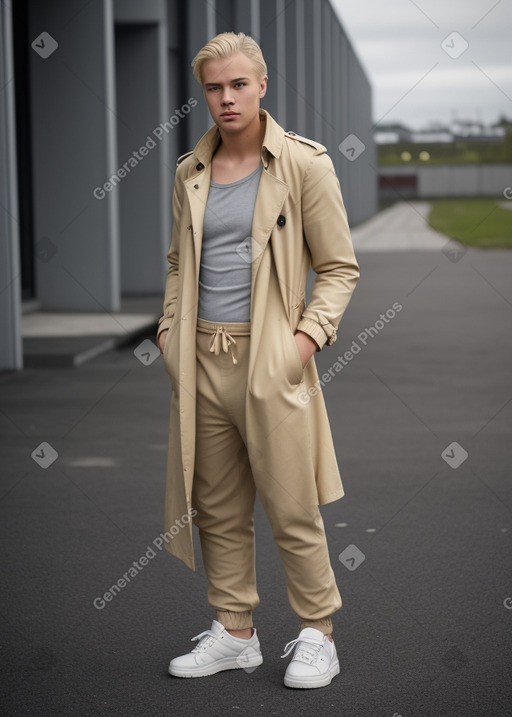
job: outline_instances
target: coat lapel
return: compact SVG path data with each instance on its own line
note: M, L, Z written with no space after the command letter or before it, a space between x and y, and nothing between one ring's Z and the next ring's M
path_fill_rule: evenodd
M201 251L205 211L209 190L211 174L211 164L209 164L200 173L188 179L184 182L189 202L192 221L192 231L195 254L195 261L196 277L199 277Z
M271 174L264 168L261 174L255 205L251 232L252 238L252 266L251 301L253 297L256 276L261 263L261 259L272 232L289 192L288 185L281 180Z

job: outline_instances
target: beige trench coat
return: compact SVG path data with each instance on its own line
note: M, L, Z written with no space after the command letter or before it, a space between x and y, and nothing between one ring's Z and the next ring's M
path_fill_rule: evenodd
M319 380L313 356L303 371L293 333L298 329L307 333L322 347L334 343L338 324L349 302L359 276L339 184L330 158L321 144L283 130L266 111L260 109L260 119L267 122L261 154L263 164L252 224L251 338L246 402L247 448L256 487L263 486L272 501L298 500L305 507L332 502L344 495L322 392L312 391L313 397L305 402L305 391ZM221 137L215 125L201 138L194 150L178 160L173 197L173 222L165 296L157 334L169 328L163 354L165 367L172 383L164 529L172 534L166 543L167 550L195 569L190 515L195 451L196 331L199 274L204 213L210 185L212 156ZM306 279L310 265L317 274L309 303L305 306Z

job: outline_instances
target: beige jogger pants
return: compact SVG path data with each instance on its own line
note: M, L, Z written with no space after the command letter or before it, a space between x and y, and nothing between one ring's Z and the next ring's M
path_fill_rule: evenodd
M247 387L250 329L250 323L216 323L198 319L197 339L196 448L192 503L197 512L193 522L198 526L204 566L208 582L208 601L217 610L217 620L228 629L241 629L252 626L252 610L260 604L256 586L253 512L256 490L269 520L285 571L288 596L291 607L301 619L301 627L314 627L326 634L332 632L331 616L342 604L330 561L322 518L319 510L305 523L303 510L293 502L283 509L266 499L264 480L255 485L246 448L245 396ZM264 452L267 447L258 446Z

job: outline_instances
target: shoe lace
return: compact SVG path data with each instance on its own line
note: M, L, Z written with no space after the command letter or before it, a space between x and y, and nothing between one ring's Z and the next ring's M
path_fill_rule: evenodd
M199 643L193 648L192 652L199 652L203 651L212 645L218 637L210 630L207 630L194 637L193 637L191 641L199 640Z
M288 656L295 646L297 646L293 659L297 659L311 663L315 661L322 646L322 643L308 638L297 638L287 643L284 649L285 653L280 657L285 658Z

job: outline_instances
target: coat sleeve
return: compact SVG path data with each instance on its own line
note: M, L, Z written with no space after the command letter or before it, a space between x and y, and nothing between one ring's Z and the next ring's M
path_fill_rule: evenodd
M310 302L304 310L297 329L306 333L314 339L320 349L326 344L330 345L336 342L338 325L349 302L360 274L359 267L355 257L345 208L338 179L331 159L325 152L313 157L304 177L302 193L302 215L304 236L311 254L311 266L316 274Z
M167 259L169 266L167 273L165 291L163 305L163 313L158 322L157 337L157 345L159 336L164 329L169 329L173 318L178 294L179 274L179 248L180 226L182 212L183 198L183 183L179 176L179 169L176 173L172 201L172 209L173 217L170 248L167 255Z

